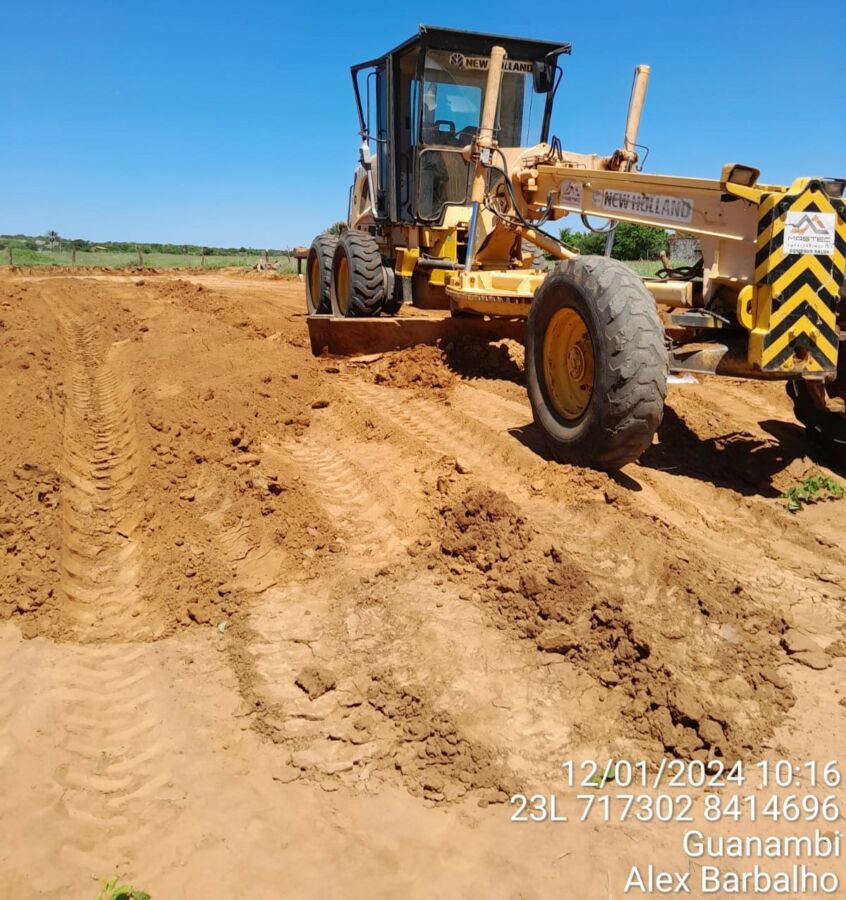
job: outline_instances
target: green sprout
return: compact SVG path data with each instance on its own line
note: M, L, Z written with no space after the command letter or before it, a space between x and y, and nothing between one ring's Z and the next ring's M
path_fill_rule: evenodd
M144 891L138 890L130 885L124 883L120 883L120 877L114 877L101 882L101 890L97 896L97 900L151 900L150 894Z
M787 509L794 514L802 509L803 504L809 504L825 500L840 499L846 494L843 486L836 480L828 476L819 474L808 477L800 485L791 487L784 492L782 497L787 500Z

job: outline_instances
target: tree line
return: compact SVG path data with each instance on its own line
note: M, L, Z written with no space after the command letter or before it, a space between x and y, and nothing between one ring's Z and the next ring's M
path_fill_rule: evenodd
M668 251L668 233L665 229L631 223L621 222L616 227L612 256L616 259L628 261L658 259L662 251ZM607 235L590 232L576 232L567 227L560 230L561 242L584 255L604 255Z

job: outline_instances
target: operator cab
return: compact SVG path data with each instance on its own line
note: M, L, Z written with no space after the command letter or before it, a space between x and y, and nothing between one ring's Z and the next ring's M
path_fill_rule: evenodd
M500 147L529 147L547 141L554 94L560 80L557 56L570 52L570 45L422 26L419 33L381 58L351 67L362 138L369 146L373 168L370 181L374 192L373 215L377 222L442 222L447 205L467 205L472 167L462 153L476 136L480 124L490 53L496 44L507 50L498 112L496 136Z

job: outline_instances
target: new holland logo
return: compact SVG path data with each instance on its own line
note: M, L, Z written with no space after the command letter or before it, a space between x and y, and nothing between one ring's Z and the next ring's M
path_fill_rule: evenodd
M784 232L784 254L832 255L834 251L836 218L835 213L825 213L801 211L789 211L786 216Z
M486 57L476 57L466 56L459 52L453 52L449 58L449 64L453 67L463 69L486 71L489 66L489 59ZM532 63L523 61L508 59L506 58L503 63L503 72L531 73L533 69Z

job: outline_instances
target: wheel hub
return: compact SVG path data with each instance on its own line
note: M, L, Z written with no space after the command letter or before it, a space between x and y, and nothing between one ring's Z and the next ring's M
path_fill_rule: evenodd
M585 373L585 360L584 355L580 346L576 345L571 347L567 355L567 367L570 378L575 381L582 381Z
M584 413L592 396L595 364L594 347L585 321L577 310L566 307L556 311L550 320L544 337L543 358L546 387L552 405L561 416L568 420L576 420Z

